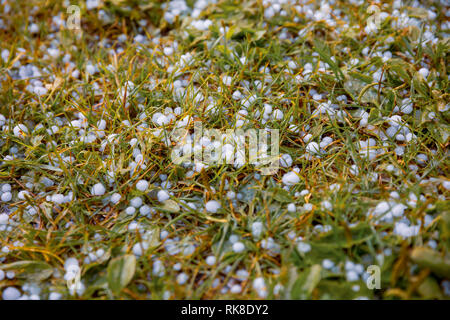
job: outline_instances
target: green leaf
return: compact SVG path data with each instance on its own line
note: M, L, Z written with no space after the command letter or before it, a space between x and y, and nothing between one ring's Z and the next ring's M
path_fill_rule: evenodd
M314 40L315 51L320 55L321 59L327 63L335 74L337 79L341 81L345 78L344 77L343 73L336 63L331 59L331 57L330 50L326 44L318 40Z
M428 17L428 12L426 9L422 8L413 7L409 7L407 8L408 14L411 17L422 19L427 19Z
M260 30L255 32L252 38L252 40L257 41L261 39L264 35L266 32L266 30Z
M447 253L445 256L431 249L423 247L415 247L411 253L411 260L422 268L428 268L434 273L439 276L450 278L450 257Z
M124 255L124 256L113 259L110 262L107 269L107 278L109 287L113 293L118 294L122 289L126 287L133 277L135 272L136 263L136 259L134 255Z
M163 206L161 207L162 209L172 213L176 213L180 211L180 207L177 202L171 199L164 201Z
M450 126L447 125L443 123L441 123L438 125L435 124L430 122L427 126L431 134L435 140L442 144L448 143L447 142L450 136L449 134L450 130Z
M448 211L444 211L440 222L441 234L442 239L444 240L447 247L447 250L450 249L450 212ZM442 205L438 202L436 206L436 207L440 206L445 207L446 205L444 202Z
M373 82L373 78L370 76L366 75L356 72L350 72L347 74L354 78L366 83L367 84L369 84Z
M160 230L158 227L154 227L149 231L148 232L148 236L147 240L148 246L149 249L156 248L161 243L160 238Z
M413 78L413 83L414 89L418 91L423 97L424 98L429 99L430 97L430 91L427 84L424 80L423 77L416 72Z
M406 62L401 59L396 58L394 59L390 59L387 63L389 70L391 70L395 72L403 81L408 82L411 80L412 67Z
M336 227L319 240L317 243L328 244L333 247L345 248L349 248L355 245L365 242L373 237L373 231L371 227L368 223L359 223L358 225L352 228Z
M18 273L18 278L24 278L30 281L35 281L39 282L44 280L51 276L53 272L53 267L45 262L37 261L31 261L25 260L27 261L20 261L4 265L0 265L2 270L12 270Z
M354 299L361 296L371 297L371 290L367 289L366 284L358 283L360 287L360 292L355 292L352 287L356 284L355 283L345 282L340 282L332 280L322 280L317 287L321 295L320 296L321 299L348 300Z
M372 87L377 85L377 83L372 83L366 86L366 82L360 80L356 78L349 78L344 84L344 88L351 96L364 103L371 103L378 104L378 98L377 91Z
M292 198L289 192L281 188L271 188L269 191L271 195L276 201L284 203L287 202L292 202Z
M375 82L364 86L361 90L358 96L357 100L364 103L368 103L370 102L376 104L377 104L377 91L372 88L378 84L378 83Z
M430 277L428 277L418 286L417 290L420 295L425 299L441 299L443 298L439 285L434 278Z

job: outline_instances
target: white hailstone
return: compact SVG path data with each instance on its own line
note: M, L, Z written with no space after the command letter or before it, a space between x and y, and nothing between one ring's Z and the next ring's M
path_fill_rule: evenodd
M422 165L425 165L428 160L428 158L426 154L418 154L416 157L417 162Z
M406 238L415 236L419 233L420 227L421 226L408 226L406 223L402 222L397 222L395 225L393 233L402 237L402 238Z
M69 258L65 260L64 265L65 270L67 271L69 267L74 265L77 266L79 265L77 259L72 257L73 258Z
M205 205L206 210L211 213L216 213L219 208L221 208L221 204L219 202L214 200L209 200Z
M303 210L307 212L309 212L313 209L313 205L309 203L307 203L303 205Z
M98 183L94 185L91 190L91 194L95 196L99 196L104 195L106 190L102 183Z
M360 290L360 286L358 285L354 285L353 284L352 289L354 292L358 292Z
M232 77L225 75L223 76L222 77L222 83L227 86L230 86L232 82Z
M280 159L280 165L285 168L288 167L292 166L293 161L292 157L288 154L283 154Z
M49 300L60 300L62 298L62 294L57 292L51 292L49 295Z
M310 251L311 250L311 246L308 243L300 242L297 245L297 249L299 252L306 253Z
M133 154L135 154L135 162L138 163L143 163L144 159L143 155L141 154L139 149L137 148L133 150Z
M345 266L346 271L353 270L355 268L355 264L351 261L346 261Z
M253 288L257 293L260 298L264 298L266 297L268 293L264 279L262 277L258 277L253 280L253 285L252 283Z
M389 211L390 209L390 204L388 202L384 201L382 202L381 202L376 206L374 211L375 215L380 215L385 213Z
M323 268L328 269L332 269L334 266L334 262L332 260L328 259L324 259L322 262L322 264Z
M390 191L390 197L394 199L398 199L400 198L400 194L396 191L392 191L391 193Z
M364 268L362 264L355 264L354 271L358 273L358 274L362 274L364 272Z
M233 244L232 248L234 252L239 253L243 252L245 249L245 245L243 243L238 241Z
M326 200L325 200L321 202L321 207L322 209L331 211L333 207L330 201Z
M195 251L195 246L193 245L189 245L183 249L183 255L188 256L194 253Z
M2 296L3 300L16 300L20 298L21 294L19 290L14 287L8 287L3 291Z
M4 271L0 269L0 281L4 280L5 276L5 275Z
M410 99L407 98L402 101L402 104L400 108L400 111L405 114L410 114L413 110L413 104Z
M182 285L186 283L189 278L187 274L185 273L180 273L179 275L178 273L176 280L179 285Z
M450 190L450 181L442 181L442 185L446 190Z
M145 180L140 180L136 183L136 187L138 190L143 192L146 191L149 185L149 183Z
M300 196L305 196L309 194L310 193L309 190L305 189L300 192Z
M142 252L147 250L149 245L148 244L147 242L140 242L135 244L134 243L132 250L133 254L137 256L140 256L144 253Z
M288 185L288 186L297 184L300 180L300 179L297 173L293 171L292 171L283 175L282 180L283 184Z
M77 264L70 264L66 266L65 267L66 272L64 276L64 278L67 282L68 281L75 279L79 273L80 269L80 268L77 261Z
M164 54L168 56L172 55L174 51L172 47L165 47L163 50Z
M174 265L173 268L176 272L177 271L181 270L182 266L181 263L178 263Z
M140 228L140 224L138 222L134 221L132 221L128 226L128 230L131 231L136 230Z
M325 137L321 140L320 144L320 148L324 148L325 147L333 142L333 139L330 137Z
M252 234L254 238L259 238L261 235L263 231L263 223L258 221L257 221L253 223L251 227L252 231Z
M228 191L226 195L228 199L234 199L236 197L236 193L233 191Z
M100 4L99 0L86 0L86 6L87 10L91 10L97 8Z
M349 170L351 174L356 176L357 175L359 174L359 170L357 165L353 164L355 165L352 165L349 169Z
M110 201L111 203L116 204L120 201L121 197L122 196L118 193L113 193L110 199Z
M27 195L28 196L29 196L29 192L25 190L23 190L18 193L18 198L21 200L25 200Z
M7 202L11 201L12 197L12 196L11 192L4 192L1 196L1 201L3 202Z
M11 190L11 185L9 184L4 184L2 187L2 192L10 192Z
M135 208L137 208L141 207L143 202L142 200L143 199L139 197L135 197L130 200L130 205Z
M422 68L418 71L425 79L427 78L429 74L429 70L426 68Z
M432 120L436 118L436 113L434 112L430 112L428 115L428 119Z
M238 90L237 90L233 92L232 97L234 100L238 100L242 98L242 93Z
M105 252L104 249L98 249L95 253L95 254L97 257L101 257L103 256Z
M347 281L351 282L356 281L360 278L359 277L356 271L352 270L351 270L346 273L346 275Z
M296 211L296 207L294 203L289 203L291 204L288 204L287 208L289 212L294 212Z
M264 110L264 114L267 115L271 114L272 112L272 106L269 104L264 104L263 106Z
M213 256L209 256L206 258L206 262L209 266L213 266L216 262L216 258Z
M278 109L275 109L272 114L272 117L277 120L282 120L284 115L282 111Z
M78 79L80 75L80 71L78 70L74 70L71 74L71 75L73 78L77 78Z
M177 115L181 115L182 111L182 108L178 107L177 106L174 110L174 114ZM189 120L189 116L184 117L187 119L185 120Z
M151 209L148 205L145 205L141 207L139 211L141 215L142 215L146 216L150 214L152 210Z
M8 214L4 213L3 213L1 214L0 215L0 225L5 224L7 224L9 219L9 218Z
M28 29L29 32L30 30L30 33L35 34L39 32L39 27L36 23L32 23Z
M318 154L320 151L320 147L318 143L314 142L311 142L307 144L306 148L306 152L308 152L310 154Z
M92 75L96 72L96 69L94 65L90 64L88 64L87 66L86 64L85 70L87 74Z
M170 122L170 118L164 115L161 115L157 118L156 123L159 126L167 125Z
M126 214L131 215L133 215L135 213L136 209L135 207L130 206L125 209Z
M60 51L58 49L54 48L48 48L47 51L49 55L53 58L58 58L60 54Z
M22 138L28 134L28 128L23 124L19 124L13 128L13 132L16 137Z
M313 138L312 134L308 134L310 133L307 134L302 138L305 143L307 143Z
M99 120L97 123L97 127L99 130L103 130L106 129L106 121L103 119Z
M163 202L169 199L170 199L170 197L166 190L160 190L159 192L158 190L157 197L159 202Z
M133 147L135 146L138 141L136 138L132 138L129 142L130 146Z
M163 240L169 236L169 232L165 230L161 231L160 235L160 239Z
M245 120L241 119L238 119L236 122L236 127L239 128L241 127L245 124Z
M242 289L240 285L236 284L234 285L230 288L230 292L236 294L240 293Z
M288 65L289 69L295 69L297 68L297 64L293 61L292 60L288 62Z

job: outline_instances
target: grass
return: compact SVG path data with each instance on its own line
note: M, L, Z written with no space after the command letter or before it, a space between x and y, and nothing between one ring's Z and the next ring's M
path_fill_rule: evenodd
M162 1L100 1L99 8L89 9L81 1L81 31L71 30L57 24L57 16L66 21L66 8L58 1L7 1L0 5L3 23L0 49L9 51L0 63L0 113L5 116L1 140L0 182L12 186L12 200L0 202L1 212L8 216L0 232L0 270L15 274L0 281L0 292L13 285L26 297L49 298L52 291L65 299L359 299L446 299L449 294L449 160L448 23L445 16L448 6L430 0L418 8L416 3L405 1L399 10L412 20L399 27L400 15L389 14L375 33L366 33L368 3L334 1L331 21L315 20L293 6L283 4L286 15L264 16L271 4L222 0L209 4L197 19L187 16L168 23L163 16L167 12ZM232 98L235 91L255 98L246 109L244 128L271 128L280 130L280 154L290 154L294 163L270 176L261 176L255 166L216 165L197 172L171 162L170 152L178 141L168 141L176 125L175 121L159 127L151 118L167 108L181 108L176 120L188 116L209 128L236 129L236 113L243 108L243 101ZM71 293L63 276L68 272L64 265L68 258L78 259L84 290ZM384 201L405 205L402 215L387 220L374 209ZM385 135L395 114L402 118L404 135L413 134L410 142ZM371 290L366 286L367 266L380 266L381 289ZM153 209L150 215L124 213L136 196ZM312 141L319 143L325 136L332 139L319 156L308 156L306 145ZM261 118L264 103L284 112L281 120ZM300 182L287 188L281 178L297 166ZM190 22L201 18L213 21L208 30L196 30ZM416 235L403 235L398 229L401 222L420 228ZM233 252L230 236L235 234L245 246L245 252ZM204 204L211 199L220 202L221 208L215 213L205 211ZM72 199L58 205L52 202L52 194L73 195ZM41 73L21 76L20 69L29 64L37 67ZM92 196L91 187L100 182L107 188L104 195ZM414 105L410 114L397 111L407 97ZM37 79L48 92L39 96L30 87ZM170 200L161 203L156 193L163 188L171 192ZM263 222L262 236L252 236L252 223ZM135 184L142 178L151 184L145 193L136 189ZM348 262L359 265L363 270L352 280ZM134 161L138 146L145 166L129 164ZM390 0L382 3L381 11L391 12L394 4ZM24 123L29 133L15 134L14 127ZM180 66L181 55L191 53L192 61ZM319 112L328 100L335 106L333 111ZM107 197L119 192L121 200L113 205ZM186 80L180 97L175 91L180 79ZM360 141L374 140L375 146L361 148ZM104 253L85 262L86 257L102 248ZM233 78L230 87L221 81L223 74ZM230 200L226 194L232 189L241 199ZM264 278L264 288L255 288L255 279ZM159 175L165 175L172 186L165 188ZM213 267L205 263L208 255L217 258ZM310 250L299 250L299 242L310 245ZM84 133L78 126L77 118L86 123ZM334 268L325 268L325 259L332 260ZM38 33L30 33L32 23L38 24ZM294 213L286 209L291 202L297 207ZM135 35L142 35L147 41L139 44ZM426 78L419 71L422 67L430 71ZM188 279L182 284L179 276L183 271ZM308 77L305 70L309 62L313 68ZM166 47L174 47L173 54L164 53ZM88 65L96 66L98 70L90 74ZM97 122L102 119L107 123L103 130ZM54 58L48 48L60 50ZM53 184L44 184L42 178L52 179ZM157 272L160 262L164 267L164 273ZM100 10L111 18L102 20ZM392 57L383 59L384 52L390 52ZM431 19L428 9L438 14ZM316 13L321 7L311 3ZM241 292L231 292L235 284ZM93 136L91 143L82 140Z

